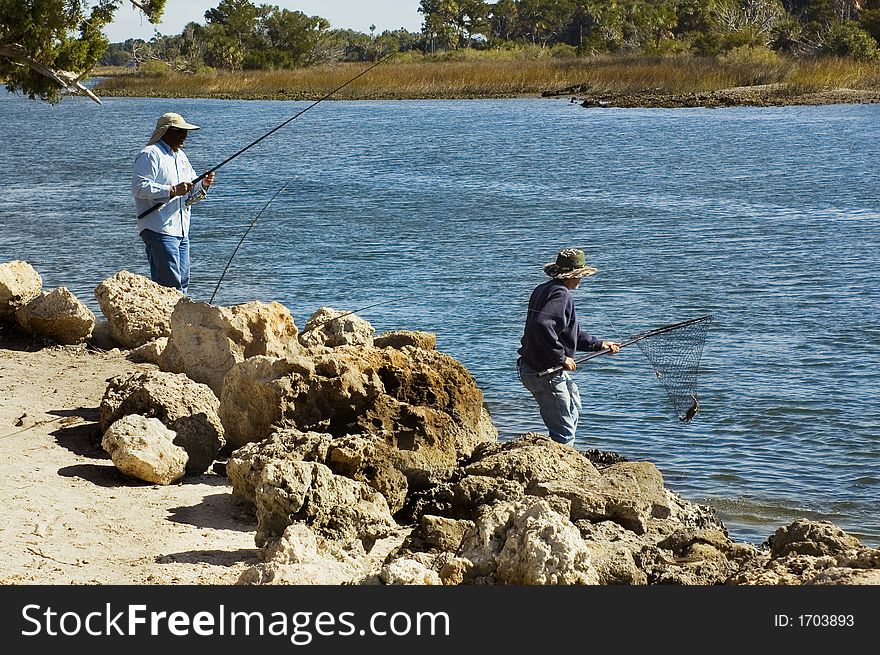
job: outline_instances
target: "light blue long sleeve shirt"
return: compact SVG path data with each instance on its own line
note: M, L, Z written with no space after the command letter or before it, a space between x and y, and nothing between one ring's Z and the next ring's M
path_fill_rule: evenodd
M180 237L188 237L191 211L186 201L192 198L196 203L201 199L200 194L204 189L201 180L188 195L170 198L171 187L183 182L190 182L198 176L181 148L175 153L165 142L160 140L155 144L145 147L135 159L132 181L132 190L135 202L136 217L160 202L164 205L137 221L138 234L145 229L159 233Z

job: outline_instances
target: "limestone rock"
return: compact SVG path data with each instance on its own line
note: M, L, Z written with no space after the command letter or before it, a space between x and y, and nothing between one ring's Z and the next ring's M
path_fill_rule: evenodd
M169 337L171 333L171 316L175 306L184 296L179 290L162 286L143 276L125 271L121 271L101 282L96 288L94 292L101 311L109 323L111 337L125 348L136 348L159 337Z
M143 345L133 349L129 353L128 358L132 361L140 363L150 363L158 365L163 354L168 344L168 337L160 337Z
M490 500L513 500L522 495L565 499L570 506L569 519L575 521L582 519L593 521L612 520L639 534L646 533L650 520L667 518L672 514L671 502L659 471L650 462L621 462L599 470L585 457L572 448L557 443L542 435L533 433L502 443L484 443L477 447L456 482L439 486L412 504L417 518L420 513L436 514L453 518L471 518L471 513Z
M402 558L393 560L383 568L380 574L381 581L387 585L443 585L438 573L428 568L423 564L415 560Z
M838 527L827 521L819 522L800 519L787 526L780 528L768 539L771 555L774 559L792 554L816 556L833 555L861 547L859 540L848 534Z
M806 583L812 585L880 585L880 569L864 570L848 568L832 567L819 572L812 580Z
M361 584L377 578L388 553L397 548L405 535L405 531L398 531L387 537L378 540L367 550L359 540L345 545L320 535L303 523L294 523L286 528L281 538L270 542L263 549L264 562L245 571L236 583L240 585L308 585L319 584L328 585Z
M251 443L232 452L227 467L227 476L233 487L233 493L254 503L256 487L259 483L261 470L271 461L310 461L324 464L335 473L366 484L383 495L392 513L400 509L405 501L407 490L407 479L394 466L383 443L377 440L358 436L347 436L334 439L332 435L313 432L303 433L293 429L277 431L270 438L258 443Z
M225 376L235 364L258 355L280 358L298 354L297 328L288 309L278 302L264 303L257 301L231 307L212 306L206 303L184 299L175 306L171 319L170 340L160 360L160 366L163 370L186 373L192 379L206 384L220 397Z
M406 499L408 488L407 478L395 465L395 458L386 443L382 439L353 435L333 439L330 443L324 463L336 474L366 484L384 497L392 514L401 509Z
M256 500L258 527L255 538L257 546L261 547L269 541L278 538L292 522L303 521L319 534L347 545L356 540L371 542L389 535L397 529L383 496L366 485L334 474L322 463L285 461L269 463L261 472L261 481L256 491Z
M39 295L42 289L42 278L28 262L16 260L10 262L0 263L0 321L10 321L15 320L16 310Z
M218 415L219 402L207 386L193 381L182 374L176 374L159 371L145 371L129 376L123 376L111 379L102 399L100 421L101 429L105 430L122 417L129 414L139 414L159 420L176 433L174 442L188 453L187 473L191 475L201 474L209 468L225 443L223 428Z
M156 484L168 485L183 477L187 461L187 453L181 448L173 444L175 433L164 426L159 420L138 415L128 415L117 421L107 429L102 438L102 447L107 451L116 467L126 475Z
M373 345L380 348L389 347L397 349L402 349L407 346L429 350L436 350L436 334L431 332L402 330L386 332L381 334L373 339Z
M237 585L309 584L340 585L360 577L363 573L358 556L363 556L363 549L353 553L318 535L308 526L302 523L295 523L288 526L281 537L265 546L263 554L264 562L243 572L237 581Z
M271 462L296 461L311 461L324 462L327 458L327 454L332 437L328 434L315 432L303 433L296 430L279 431L264 441L248 443L232 452L227 463L227 478L232 487L232 494L251 503L256 503L256 490L260 483L263 469Z
M346 345L356 345L373 346L374 329L369 322L349 312L337 310L327 307L322 307L317 310L307 321L299 337L300 342L305 348L328 347L336 347Z
M291 388L291 378L310 377L315 369L311 360L294 355L283 359L264 356L255 356L234 364L225 377L221 395L219 415L226 431L226 438L232 449L238 448L248 443L261 441L269 437L288 415L294 413L295 397Z
M555 442L543 435L531 433L507 442L485 443L476 449L465 469L466 475L493 477L517 482L527 485L562 479L571 480L600 479L600 474L594 465L574 449Z
M475 521L475 526L463 539L460 556L474 563L469 576L502 584L531 585L564 584L599 584L599 576L588 548L575 525L543 499L525 498L518 501L501 503L484 507Z
M497 431L483 405L483 396L474 379L460 362L443 353L409 348L402 351L361 346L342 346L313 355L312 359L291 357L279 360L255 357L238 364L227 375L221 397L221 417L231 444L239 446L246 442L266 440L278 427L293 427L304 432L324 432L336 437L360 435L385 444L384 449L396 468L406 476L410 486L423 487L436 475L455 466L460 459L469 455L479 443L497 440Z
M423 551L458 552L464 537L473 527L474 523L469 520L460 520L430 515L423 515L418 524L413 530L406 545L411 551Z
M580 484L572 485L569 480L542 480L531 485L528 492L538 496L557 495L571 501L571 520L585 518L594 521L610 519L639 534L646 532L650 518L667 518L671 513L661 474L651 462L623 462L604 468L601 475L582 480Z
M17 322L29 333L46 337L61 345L73 345L82 343L89 339L95 326L96 320L95 315L64 286L47 293L43 292L18 309L16 313Z

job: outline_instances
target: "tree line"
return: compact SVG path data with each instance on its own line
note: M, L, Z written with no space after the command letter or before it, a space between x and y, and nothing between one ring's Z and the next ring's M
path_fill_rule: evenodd
M422 35L404 30L386 31L379 35L341 29L331 29L328 19L266 4L257 5L247 0L220 0L218 6L205 11L205 24L190 22L179 35L157 35L150 40L130 39L122 43L110 44L100 63L104 65L139 65L152 60L161 61L180 71L195 72L209 68L231 70L287 69L335 61L369 61L383 53L418 49Z
M862 59L877 59L880 36L880 0L501 0L494 2L479 0L421 0L419 11L425 15L423 33L431 50L468 47L495 48L527 43L543 46L570 46L579 55L625 52L659 53L690 52L700 55L714 55L741 47L761 47L798 56L847 56Z
M127 3L141 10L152 23L158 23L167 0L0 0L0 75L9 90L50 101L59 100L63 89L86 92L79 80L98 64L197 72L213 69L238 70L287 69L329 62L374 60L391 52L409 52L416 56L448 56L465 51L529 50L561 57L624 53L719 55L737 49L760 49L798 56L839 56L863 60L880 59L880 0L497 0L421 0L418 11L423 15L422 31L392 30L379 34L332 28L325 18L248 0L219 0L218 5L206 11L204 24L191 22L177 35L157 34L149 41L134 39L110 45L103 32L120 6Z
M123 65L159 59L180 70L196 71L201 68L244 69L282 69L335 61L368 61L393 51L410 51L432 55L465 49L478 50L516 49L529 46L552 50L558 56L585 56L607 53L644 53L657 54L687 52L703 56L717 55L738 48L763 48L796 56L840 56L872 61L880 56L880 0L498 0L420 0L419 12L424 16L422 32L416 33L402 29L379 34L333 29L325 18L246 0L223 0L205 13L205 24L189 23L179 36L158 36L148 42L136 40L111 45L102 62L109 65Z

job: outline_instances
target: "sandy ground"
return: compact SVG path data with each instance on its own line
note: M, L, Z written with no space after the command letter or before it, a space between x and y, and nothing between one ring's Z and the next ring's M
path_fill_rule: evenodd
M150 366L130 363L119 351L102 352L80 348L52 346L36 349L34 344L18 343L0 334L0 496L4 505L0 533L0 584L234 584L241 572L259 561L254 541L256 522L252 515L232 497L226 478L213 472L170 486L160 486L126 478L115 468L100 444L101 435L97 424L100 403L108 378Z

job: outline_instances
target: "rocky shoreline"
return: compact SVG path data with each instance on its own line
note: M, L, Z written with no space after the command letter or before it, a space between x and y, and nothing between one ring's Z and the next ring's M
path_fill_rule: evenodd
M699 92L677 93L665 93L660 90L646 90L635 92L609 92L591 88L587 85L576 85L563 89L533 94L524 94L515 97L561 98L588 108L678 108L767 107L845 104L875 104L880 102L880 89L866 89L834 88L816 90L804 90L781 83L735 87ZM224 100L281 100L310 101L319 100L320 96L282 89L274 92L247 93L212 92L197 97ZM381 94L369 94L347 99L366 100L428 100L435 99L454 100L507 98L512 96L498 93L460 95L453 93L439 96L435 94L406 95L389 92ZM178 95L168 90L158 90L147 92L122 89L98 89L103 97L166 97L189 98L194 96L184 93Z
M712 508L686 501L665 487L661 472L651 462L630 462L613 453L579 452L533 432L502 443L475 380L461 363L437 349L433 333L401 331L376 335L370 323L345 311L320 307L299 329L286 306L256 301L227 308L194 301L124 270L100 283L94 293L104 318L100 320L66 289L44 291L39 273L27 262L0 263L0 335L26 334L32 348L66 349L132 361L134 369L106 380L96 422L95 449L103 454L101 469L114 468L127 478L152 483L154 492L214 475L225 500L212 511L248 514L259 561L242 561L235 584L611 585L729 585L880 584L880 549L867 547L832 523L797 520L773 533L762 546L733 542ZM0 361L16 356L0 341Z
M739 87L692 93L665 93L648 91L637 93L605 93L578 86L561 92L543 95L555 97L569 97L571 103L577 103L586 108L692 108L757 107L846 104L874 104L880 102L880 91L872 90L839 88L816 91L802 91L783 84L762 85Z

